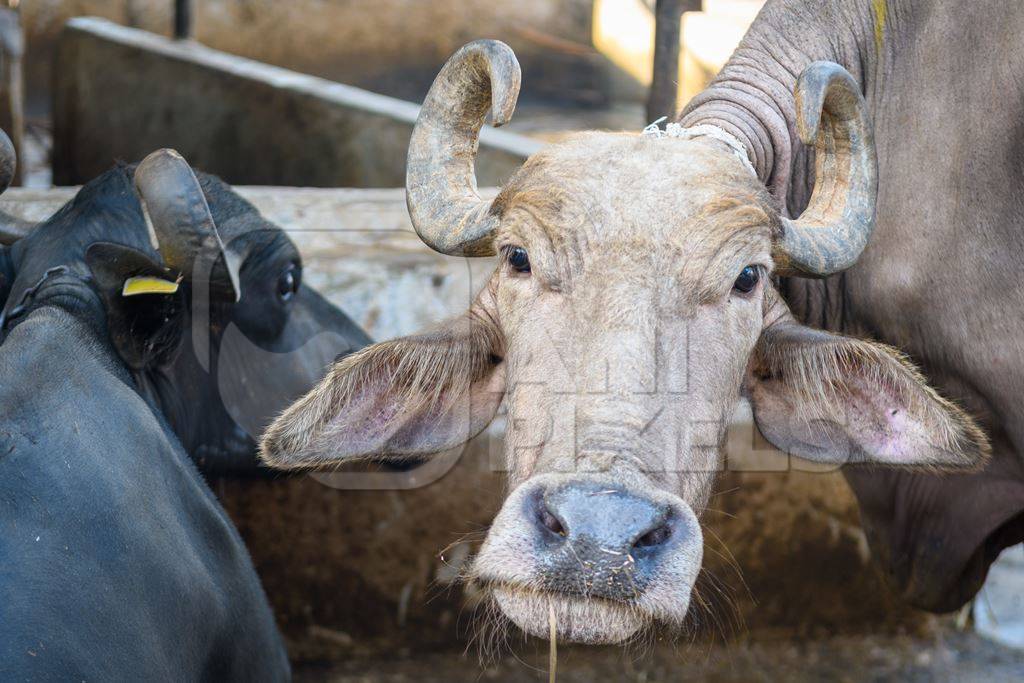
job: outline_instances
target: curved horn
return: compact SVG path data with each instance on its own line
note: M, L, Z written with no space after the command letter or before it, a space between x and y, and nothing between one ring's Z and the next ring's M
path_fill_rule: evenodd
M408 210L417 233L428 246L439 252L451 255L484 256L493 254L492 236L498 219L490 214L490 202L482 200L477 191L474 167L479 135L488 109L492 110L492 123L497 127L509 122L515 107L521 83L520 66L511 48L497 40L480 40L465 45L451 57L438 74L425 99L411 137L407 161L406 194Z
M227 252L217 230L206 200L195 174L182 156L173 149L162 149L148 155L136 168L134 176L135 187L144 205L157 240L157 248L167 265L182 273L190 280L210 278L211 284L217 284L237 300L240 296L237 259ZM212 277L216 261L223 256L228 279Z
M864 99L854 78L839 65L831 62L814 62L803 70L795 87L798 133L804 144L815 146L815 186L807 208L797 220L783 219L783 234L776 247L777 272L784 275L824 276L841 271L853 265L866 245L874 226L877 185L877 172L873 135Z

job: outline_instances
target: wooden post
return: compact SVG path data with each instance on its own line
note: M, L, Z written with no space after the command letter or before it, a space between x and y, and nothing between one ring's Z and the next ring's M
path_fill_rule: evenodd
M676 114L678 91L680 76L679 70L681 18L683 11L700 10L702 0L656 0L654 48L652 80L646 110L646 124L666 115L671 120Z
M193 38L194 24L193 0L174 0L174 38L180 40L186 40Z
M12 6L0 7L0 128L5 131L13 144L17 160L16 169L12 184L21 185L23 181L24 143L24 106L22 72L23 38L19 11Z

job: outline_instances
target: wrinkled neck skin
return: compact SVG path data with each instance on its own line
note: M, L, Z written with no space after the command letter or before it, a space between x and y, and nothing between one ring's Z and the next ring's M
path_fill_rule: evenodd
M744 144L760 180L764 182L786 215L798 216L807 204L814 184L813 152L801 143L797 134L793 91L798 76L812 61L833 61L846 68L861 85L872 115L898 44L906 38L907 15L906 0L878 0L859 2L836 0L769 0L730 60L705 91L694 98L679 116L684 126L709 124L721 127ZM825 329L858 332L850 326L843 298L843 275L822 280L791 279L780 287L797 318Z
M797 78L806 66L815 61L833 61L847 69L862 86L870 109L877 89L884 80L885 57L892 52L891 42L898 39L899 0L880 0L851 3L840 0L769 0L728 62L708 87L691 101L679 117L684 126L707 124L718 126L734 136L745 145L758 176L790 214L798 214L809 198L813 177L813 159L801 145L796 130L794 88Z
M23 302L17 314L8 318L4 327L0 332L0 345L13 329L31 319L46 320L48 324L56 324L69 329L78 353L92 353L110 367L121 367L120 360L107 340L107 335L103 314L103 307L99 296L80 275L69 272L46 277ZM0 286L4 277L14 272L4 274L4 254L0 251ZM44 315L48 312L57 311L58 316ZM125 372L121 377L128 381L128 376Z

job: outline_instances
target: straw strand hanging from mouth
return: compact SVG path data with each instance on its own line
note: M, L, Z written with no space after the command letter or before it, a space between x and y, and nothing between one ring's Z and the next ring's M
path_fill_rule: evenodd
M549 599L549 625L550 629L549 636L549 683L556 683L557 649L557 630L554 604Z

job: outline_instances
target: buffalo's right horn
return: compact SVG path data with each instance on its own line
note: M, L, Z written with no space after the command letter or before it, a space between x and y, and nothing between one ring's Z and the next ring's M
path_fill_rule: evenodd
M499 220L489 212L491 204L478 195L474 168L480 133L488 109L492 109L492 123L497 127L509 122L515 107L521 83L520 66L511 48L497 40L479 40L463 46L444 65L426 96L411 137L407 162L406 195L411 220L420 238L434 250L448 255L484 256L493 254L492 236Z
M225 249L198 181L190 166L179 153L171 149L162 149L148 155L136 168L134 176L135 187L146 209L158 243L157 248L167 265L182 273L188 280L209 279L209 284L226 291L236 302L240 296L237 259ZM216 267L222 258L223 269Z

